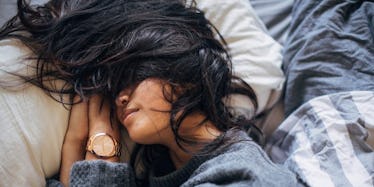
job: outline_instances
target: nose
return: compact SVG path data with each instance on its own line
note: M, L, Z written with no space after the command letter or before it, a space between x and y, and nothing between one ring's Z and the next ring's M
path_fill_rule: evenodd
M117 97L115 102L116 102L117 107L121 107L126 106L129 101L129 95L126 94L121 92Z

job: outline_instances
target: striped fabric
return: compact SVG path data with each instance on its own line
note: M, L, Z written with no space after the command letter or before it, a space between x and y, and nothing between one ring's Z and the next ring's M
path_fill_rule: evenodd
M300 184L308 186L322 186L327 187L331 186L344 187L349 186L370 187L374 187L374 96L374 92L364 91L353 91L317 97L304 104L286 119L275 132L266 146L266 150L274 162L283 164L298 175L300 180Z

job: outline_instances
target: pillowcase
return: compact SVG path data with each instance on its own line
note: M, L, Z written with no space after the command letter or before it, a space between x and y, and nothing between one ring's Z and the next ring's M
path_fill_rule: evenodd
M58 173L61 156L61 149L68 122L69 110L48 96L44 92L32 85L24 85L17 87L8 87L13 85L17 85L21 80L2 71L3 70L14 72L33 73L31 69L26 68L28 63L33 65L34 61L24 61L24 57L31 55L30 51L19 42L7 40L0 41L0 86L0 102L2 107L0 115L0 150L2 150L0 168L0 186L45 186L45 178L50 177ZM257 113L272 106L279 97L284 80L280 67L282 58L281 53L281 46L268 35L264 26L255 13L247 0L197 0L197 6L205 12L207 17L218 29L225 39L232 55L234 72L241 77L254 88L258 98L259 106ZM244 112L253 117L253 107L250 101L246 102L240 96L235 96L232 105L238 108L245 108Z
M61 147L68 123L69 110L48 96L40 89L32 85L12 86L18 85L22 80L3 71L22 73L34 73L26 66L34 61L25 61L24 57L30 56L31 52L19 42L7 40L2 40L0 43L0 101L1 108L0 117L0 149L2 153L0 155L0 177L1 175L0 186L45 186L45 177L50 177L58 172L61 156Z
M234 74L240 77L252 87L257 95L258 103L258 108L256 112L258 114L273 106L275 102L279 99L285 79L281 69L282 55L282 46L275 41L268 33L263 23L256 14L248 0L232 0L228 1L222 0L196 0L197 6L200 10L204 11L206 16L219 31L228 44L230 54L232 55L233 68ZM247 102L242 102L242 98L234 98L232 106L236 108L246 108L248 111L253 112L253 107L251 103Z

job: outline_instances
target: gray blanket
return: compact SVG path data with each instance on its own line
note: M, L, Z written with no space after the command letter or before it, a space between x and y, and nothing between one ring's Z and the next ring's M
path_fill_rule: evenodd
M363 90L374 90L374 1L364 0L296 0L293 8L291 26L288 39L285 44L283 67L287 77L285 92L285 108L286 116L290 114L302 104L313 98L318 96L346 91Z

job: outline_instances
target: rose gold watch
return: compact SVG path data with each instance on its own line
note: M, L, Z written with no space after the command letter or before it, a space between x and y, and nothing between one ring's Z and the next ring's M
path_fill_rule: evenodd
M99 157L106 158L112 157L115 156L120 156L120 144L113 137L108 134L104 133L98 133L91 136L88 141L87 144L86 150L94 154Z

